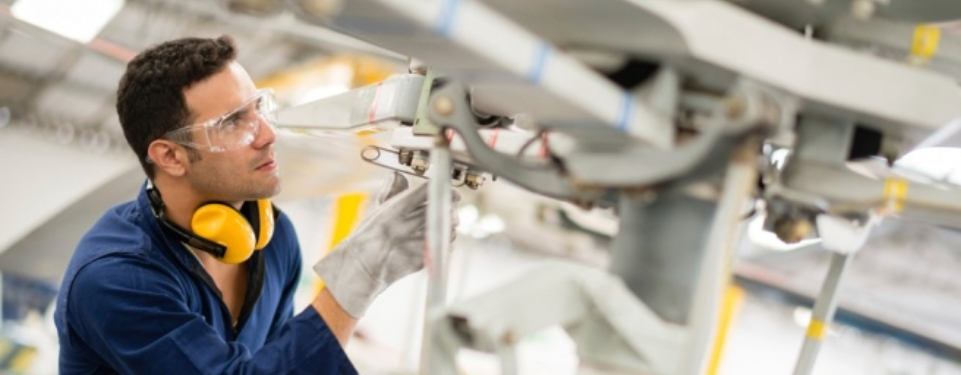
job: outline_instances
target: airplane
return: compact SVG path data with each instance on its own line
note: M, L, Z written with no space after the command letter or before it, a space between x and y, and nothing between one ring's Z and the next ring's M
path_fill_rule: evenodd
M914 177L893 165L908 152L953 138L961 115L957 37L941 31L961 15L961 4L952 1L622 0L583 1L569 0L376 0L326 1L294 0L286 4L301 20L346 34L410 58L410 74L278 112L278 126L306 132L376 129L384 135L360 154L362 159L389 169L430 178L429 252L436 266L430 267L421 374L456 373L456 351L467 347L497 353L504 373L517 373L515 345L520 338L552 325L562 325L575 341L582 362L618 373L703 374L714 335L721 292L730 278L730 265L742 216L755 200L763 202L766 228L788 244L817 236L833 255L794 374L810 374L835 311L837 291L847 266L881 220L893 216L961 229L961 189ZM477 188L495 176L535 193L582 207L612 208L620 221L611 245L611 266L606 270L556 263L513 283L450 306L445 306L447 204L453 184Z

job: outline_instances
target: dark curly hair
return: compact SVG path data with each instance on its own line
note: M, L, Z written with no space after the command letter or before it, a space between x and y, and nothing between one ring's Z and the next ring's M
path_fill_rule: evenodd
M203 38L186 38L165 42L141 52L127 64L126 70L119 83L116 107L123 133L128 143L137 156L145 172L151 180L154 176L154 167L147 159L147 150L150 143L172 130L184 126L191 118L184 96L185 89L219 72L236 58L236 48L230 36L221 36L215 39Z

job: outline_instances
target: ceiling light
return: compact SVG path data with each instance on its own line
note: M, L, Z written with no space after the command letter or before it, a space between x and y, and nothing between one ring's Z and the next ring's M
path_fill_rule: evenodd
M16 18L82 43L86 43L94 39L108 22L117 14L124 4L124 0L73 0L69 1L55 0L17 0L11 8L11 12Z

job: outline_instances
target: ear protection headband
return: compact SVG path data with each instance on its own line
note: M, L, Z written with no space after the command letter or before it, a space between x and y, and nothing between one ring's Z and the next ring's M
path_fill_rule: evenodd
M268 199L244 202L239 211L227 203L216 202L206 203L194 211L191 221L191 230L187 230L174 223L165 215L163 202L158 190L148 181L147 193L151 206L151 211L165 229L179 240L194 248L210 253L225 263L236 264L243 262L250 258L254 251L264 249L271 239L274 227L274 220L279 214Z

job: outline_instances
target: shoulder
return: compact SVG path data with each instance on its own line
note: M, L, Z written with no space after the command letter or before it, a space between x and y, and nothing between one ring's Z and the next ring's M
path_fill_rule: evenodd
M273 240L279 239L284 241L292 240L296 242L297 236L294 226L288 215L284 211L280 211L275 221L274 237Z
M131 305L155 306L159 300L174 300L183 302L187 300L184 281L165 267L141 253L133 252L113 252L89 261L73 270L66 276L57 302L58 306L55 318L59 326L80 324L93 318L112 317L107 320L116 320L118 312L124 311L124 306Z
M149 247L151 242L147 233L142 215L135 202L128 202L114 207L108 210L81 239L74 254L74 258L98 258L106 252L129 251L142 251Z
M153 241L144 219L133 201L116 206L107 211L84 236L77 246L64 274L57 301L58 308L57 317L62 319L69 301L87 301L105 291L120 291L128 287L156 286L162 288L172 285L180 289L181 282L173 275L168 264L163 264L166 258L153 251L157 245Z
M99 267L108 264L113 265L116 259L138 259L144 257L155 245L152 240L134 202L128 202L112 208L105 213L81 239L72 256L69 264L64 274L64 284L61 289L69 287L76 275L83 269L88 267L93 263L97 263Z

